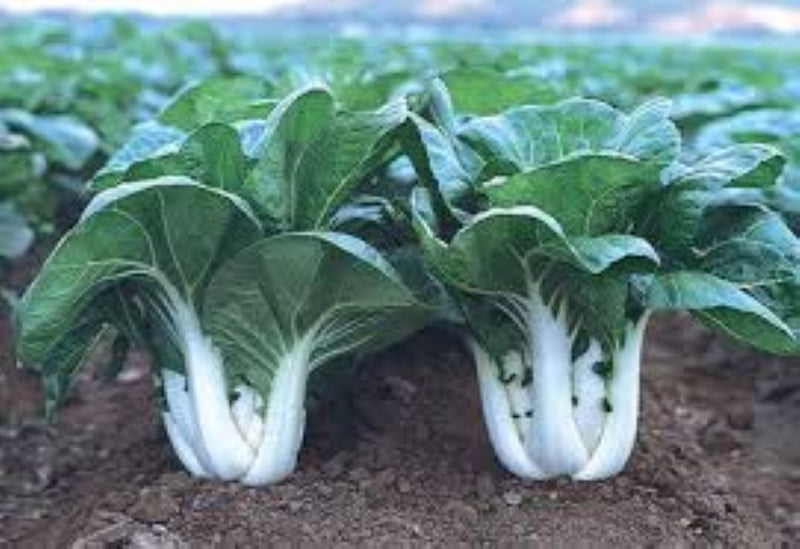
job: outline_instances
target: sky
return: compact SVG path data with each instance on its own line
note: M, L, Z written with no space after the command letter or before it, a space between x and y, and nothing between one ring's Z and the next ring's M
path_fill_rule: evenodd
M221 14L241 14L257 12L266 15L273 12L306 4L306 0L87 0L0 0L0 8L17 13L27 13L45 10L67 10L77 12L95 12L99 11L126 12L134 11L160 15L200 15L212 13Z
M800 0L0 0L0 10L23 15L44 10L69 11L83 13L110 12L137 12L158 16L230 16L255 14L259 16L308 14L393 21L410 19L431 22L457 20L476 22L497 21L503 24L528 26L562 30L594 28L625 29L664 34L693 36L735 29L757 28L775 33L800 35Z

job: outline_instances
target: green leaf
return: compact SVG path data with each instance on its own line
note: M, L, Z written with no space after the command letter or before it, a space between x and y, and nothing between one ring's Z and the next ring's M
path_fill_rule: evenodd
M444 203L454 216L459 216L455 211L459 205L465 205L470 199L474 200L475 184L480 168L480 162L469 149L454 137L443 132L438 128L420 117L412 114L402 134L404 150L409 157L422 184L432 193L441 195Z
M13 204L9 203L0 203L0 258L14 259L24 254L32 244L34 239L34 233L25 218L16 211Z
M98 149L99 144L97 136L94 131L75 117L67 115L36 115L17 109L5 109L0 111L0 121L30 136L34 142L40 146L50 161L61 165L70 170L77 171L84 167Z
M652 168L655 174L674 160L680 149L680 135L672 122L668 119L669 103L662 100L647 102L628 116L601 102L584 99L569 99L552 106L526 106L510 109L498 115L475 119L465 124L460 133L483 157L490 165L489 175L514 173L529 170L577 156L607 153L615 153L639 161Z
M632 235L607 234L594 237L587 236L567 237L554 218L530 205L505 209L495 208L477 216L454 236L449 244L435 238L421 217L416 220L425 257L433 272L451 287L457 289L456 299L464 310L464 319L476 336L497 356L519 345L521 334L517 325L498 311L506 311L503 304L509 299L530 299L531 292L539 293L552 303L566 302L569 324L591 335L609 349L623 332L628 316L628 279L634 273L651 272L658 264L659 258L647 242Z
M270 116L262 138L250 154L256 158L256 163L248 178L247 191L262 212L281 229L308 229L324 227L332 214L348 199L351 192L383 159L389 137L406 119L407 113L404 101L391 103L376 111L364 112L334 112L333 99L325 89L311 88L293 94L279 104Z
M160 123L189 132L211 122L228 123L240 120L266 117L275 105L274 101L264 100L270 96L271 87L261 79L247 76L232 77L212 77L201 82L191 85L175 96L157 118Z
M800 335L800 242L779 214L759 208L734 208L720 211L705 221L702 238L697 243L697 265L704 270L731 281L746 291L788 325L796 335Z
M252 241L259 233L258 225L242 201L222 191L202 186L184 178L163 178L156 180L124 184L99 194L88 206L79 224L64 236L22 298L17 313L19 332L18 348L22 359L33 366L51 360L52 354L61 352L58 341L72 330L94 304L94 299L104 291L126 280L135 280L142 291L162 295L170 286L191 304L201 292L219 261Z
M33 150L31 142L23 135L12 133L4 133L0 126L0 175L0 200L24 191L26 187L41 176L46 163Z
M349 109L374 109L399 96L403 91L403 87L408 85L414 76L413 72L405 69L401 70L362 74L355 78L353 74L346 75L341 83L335 80L329 82L337 98L341 102Z
M91 307L84 311L53 343L39 366L43 377L46 401L46 416L52 419L57 409L64 401L71 383L81 365L104 335L111 324L117 326L118 332L112 350L110 366L121 369L124 356L119 356L118 348L124 349L126 355L129 341L141 341L139 333L140 325L144 320L140 311L125 292L118 287L110 287L97 294Z
M492 207L510 207L520 205L532 205L555 217L568 234L600 235L611 232L630 232L636 216L644 205L658 192L661 186L657 175L640 162L624 156L603 156L593 155L576 157L515 175L499 184L486 185L485 190Z
M90 312L85 318L76 320L74 325L65 330L52 344L48 352L41 358L41 363L37 365L42 375L45 395L45 413L47 418L53 418L58 407L65 399L68 389L80 366L90 353L102 335L103 319Z
M757 142L778 145L785 138L796 135L800 132L800 112L793 110L769 109L756 109L747 111L728 117L713 121L703 127L698 134L695 140L695 149L706 152L740 143L750 143Z
M531 205L504 209L496 208L477 216L456 234L448 245L439 240L417 219L426 259L447 282L469 292L480 293L510 293L526 296L532 283L546 276L566 278L571 271L596 275L622 261L634 258L657 264L658 256L645 240L632 236L607 234L595 237L568 237L554 218Z
M774 313L745 292L738 285L708 273L700 271L678 271L657 275L648 281L646 304L648 308L654 311L669 310L689 310L701 320L716 329L730 336L764 350L775 353L788 353L797 352L798 344L789 327Z
M556 101L559 97L559 92L551 84L536 76L525 74L508 74L485 68L459 68L445 72L440 77L447 87L457 112L482 116L496 113L521 104L546 104Z
M756 144L738 144L717 150L689 165L677 165L667 177L668 184L677 185L685 185L691 182L696 186L708 189L716 189L723 187L761 188L774 186L785 166L786 159L778 149L770 145Z
M246 191L262 212L275 223L291 227L294 207L292 202L297 192L295 180L299 165L305 153L334 118L334 98L323 88L312 87L295 92L280 102L269 116L260 136L245 153L257 160L246 182Z
M374 248L353 237L339 233L310 232L284 234L267 238L252 245L224 264L216 274L207 291L203 319L207 330L224 355L226 367L231 375L245 379L268 398L272 380L283 358L293 351L305 352L311 368L324 365L337 356L380 348L404 338L427 322L430 313L401 282L398 276Z
M652 201L649 207L643 207L638 232L647 238L662 251L678 260L686 261L691 247L699 236L703 219L714 209L729 206L755 205L769 203L772 189L783 166L784 159L776 149L763 145L738 145L720 150L690 165L674 166L668 175L668 183Z
M186 137L177 152L168 153L132 164L123 175L122 180L131 181L150 179L163 176L185 176L205 185L236 192L243 185L247 171L247 161L241 148L237 131L228 125L216 123L210 123L199 128Z
M134 164L151 158L165 155L172 148L179 146L185 138L185 133L175 128L163 125L156 122L149 122L138 125L134 128L128 141L117 151L113 154L106 164L95 176L90 183L90 187L94 190L103 190L114 186L123 181L125 172Z
M710 90L691 91L678 94L673 97L674 104L672 114L675 119L681 121L681 125L685 127L691 122L701 120L717 119L746 108L752 108L764 103L766 97L764 91L753 86L743 85L733 82L724 82Z

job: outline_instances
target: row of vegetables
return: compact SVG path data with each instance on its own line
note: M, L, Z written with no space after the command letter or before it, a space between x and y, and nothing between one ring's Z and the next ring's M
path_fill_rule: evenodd
M121 367L130 348L147 349L153 360L165 427L177 457L193 475L257 485L280 481L294 470L304 430L307 387L311 374L324 379L344 361L393 345L428 325L456 333L475 361L486 427L499 461L513 474L534 479L568 476L580 480L604 479L622 470L634 445L638 416L640 353L649 317L665 310L686 310L711 328L769 353L800 353L800 243L792 229L795 207L792 173L783 150L764 143L724 143L688 155L669 101L654 99L626 112L598 100L576 98L535 103L515 101L494 110L474 107L487 98L472 85L463 93L451 77L423 79L396 90L372 108L356 107L333 86L306 83L279 97L250 78L214 78L188 88L166 104L155 119L138 126L91 180L92 199L54 250L15 308L19 358L43 374L50 413L62 402L80 366L98 340L112 340L111 367Z
M125 142L134 125L152 120L181 86L207 78L206 92L217 87L224 97L232 76L239 80L236 92L256 98L274 98L321 80L336 93L337 101L353 110L375 109L403 90L417 89L432 72L440 75L450 91L459 114L486 115L521 104L550 104L575 95L600 99L628 111L656 93L673 99L671 117L686 135L684 152L694 159L724 145L748 140L774 144L788 157L787 171L797 171L798 101L800 97L800 75L796 70L800 56L793 47L780 43L755 47L726 43L703 45L641 43L597 37L564 41L545 39L523 43L498 34L492 43L472 36L409 39L403 36L349 38L306 29L281 29L280 37L258 25L137 20L123 17L96 17L83 19L43 18L8 19L0 23L0 173L0 272L29 248L36 237L47 241L73 224L85 202L84 182ZM202 118L206 94L200 93L194 111Z
M73 225L85 202L84 183L127 138L133 124L152 118L186 80L224 73L225 56L217 52L223 48L219 34L206 24L189 22L165 26L145 25L123 18L99 18L82 22L56 19L28 18L23 20L5 19L0 25L0 195L0 276L9 262L23 255L37 239L48 241Z

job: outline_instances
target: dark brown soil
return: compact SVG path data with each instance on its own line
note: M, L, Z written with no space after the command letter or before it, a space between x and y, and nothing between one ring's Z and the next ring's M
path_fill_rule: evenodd
M496 464L484 434L471 362L454 341L432 330L372 359L357 375L351 392L340 391L312 413L298 471L288 480L273 487L257 488L190 480L174 459L157 420L145 360L135 359L117 380L101 385L88 368L54 426L37 420L41 397L35 377L14 368L7 317L0 316L0 503L0 545L27 547L176 547L206 545L251 547L272 544L435 546L523 543L546 546L793 546L800 540L800 363L763 357L714 338L681 316L665 318L653 323L644 363L643 422L636 451L626 473L604 483L575 483L564 480L531 484L511 477Z

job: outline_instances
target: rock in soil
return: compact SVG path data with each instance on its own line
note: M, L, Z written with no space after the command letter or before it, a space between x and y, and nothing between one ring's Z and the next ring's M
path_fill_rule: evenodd
M477 510L469 504L462 501L452 500L445 505L444 510L465 523L470 524L476 523L479 517Z
M166 523L178 512L180 505L178 501L172 496L168 490L160 488L145 488L140 493L139 499L135 506L131 509L130 513L133 518L146 523Z
M508 491L503 494L503 499L506 504L510 506L517 506L521 504L523 499L522 495L518 492L514 491Z

